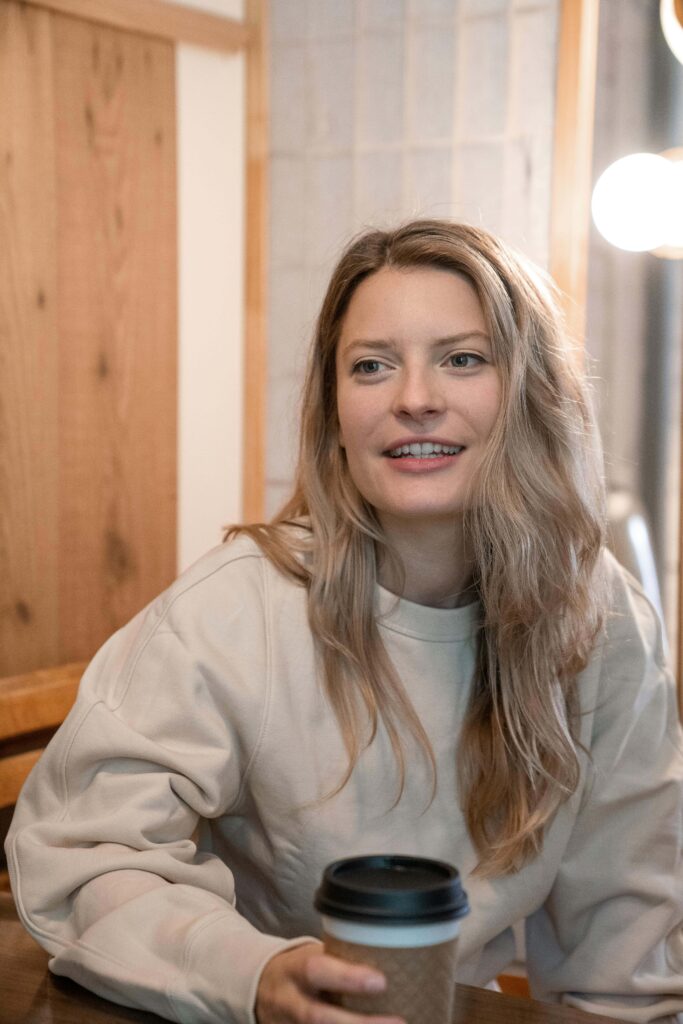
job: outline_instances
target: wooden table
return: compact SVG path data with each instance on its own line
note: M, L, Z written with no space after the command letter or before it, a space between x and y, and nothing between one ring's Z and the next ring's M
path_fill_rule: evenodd
M11 897L0 893L0 1024L124 1024L131 1021L140 1024L159 1024L163 1019L149 1013L128 1009L98 997L73 982L52 976L47 968L48 956L25 931L18 920ZM495 993L487 990L459 985L456 989L456 1006L452 1024L606 1024L607 1019L573 1009Z

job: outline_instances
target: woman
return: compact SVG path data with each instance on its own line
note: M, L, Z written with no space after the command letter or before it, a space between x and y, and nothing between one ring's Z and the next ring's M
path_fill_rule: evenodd
M207 555L103 647L85 674L76 706L25 787L6 846L18 908L28 929L54 955L50 966L110 998L180 1021L343 1024L396 1024L393 1018L352 1015L326 1000L326 993L382 989L381 974L322 955L312 897L324 865L339 857L372 852L402 852L441 858L461 867L472 909L461 936L458 978L470 984L487 984L515 955L511 925L526 918L528 968L535 995L634 1021L670 1019L683 1008L680 858L682 756L672 683L663 664L659 624L640 588L605 551L600 450L577 362L540 275L485 231L445 222L425 221L362 236L350 245L335 270L320 314L304 394L300 454L294 496L271 524L231 529L228 543Z

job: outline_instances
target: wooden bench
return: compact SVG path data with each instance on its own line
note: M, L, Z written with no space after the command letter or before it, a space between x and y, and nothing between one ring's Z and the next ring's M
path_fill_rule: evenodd
M21 789L30 771L39 758L52 735L65 718L75 699L79 682L87 663L77 662L0 679L0 810L10 808L15 804ZM0 871L0 892L9 888L7 871Z

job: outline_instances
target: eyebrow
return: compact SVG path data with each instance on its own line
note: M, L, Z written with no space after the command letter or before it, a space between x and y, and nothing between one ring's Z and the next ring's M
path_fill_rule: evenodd
M476 338L482 339L490 345L490 338L486 333L478 330L466 331L436 339L431 342L431 347L436 349ZM393 350L396 346L395 341L384 339L355 339L343 348L344 354L363 348L370 348L383 351Z

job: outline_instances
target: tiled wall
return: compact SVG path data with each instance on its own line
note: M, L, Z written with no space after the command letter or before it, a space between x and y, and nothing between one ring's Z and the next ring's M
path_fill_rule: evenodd
M271 218L267 480L267 513L272 513L289 492L294 458L298 398L304 355L327 278L343 243L356 231L416 216L447 216L478 223L498 233L542 264L547 262L551 164L559 0L271 0Z

